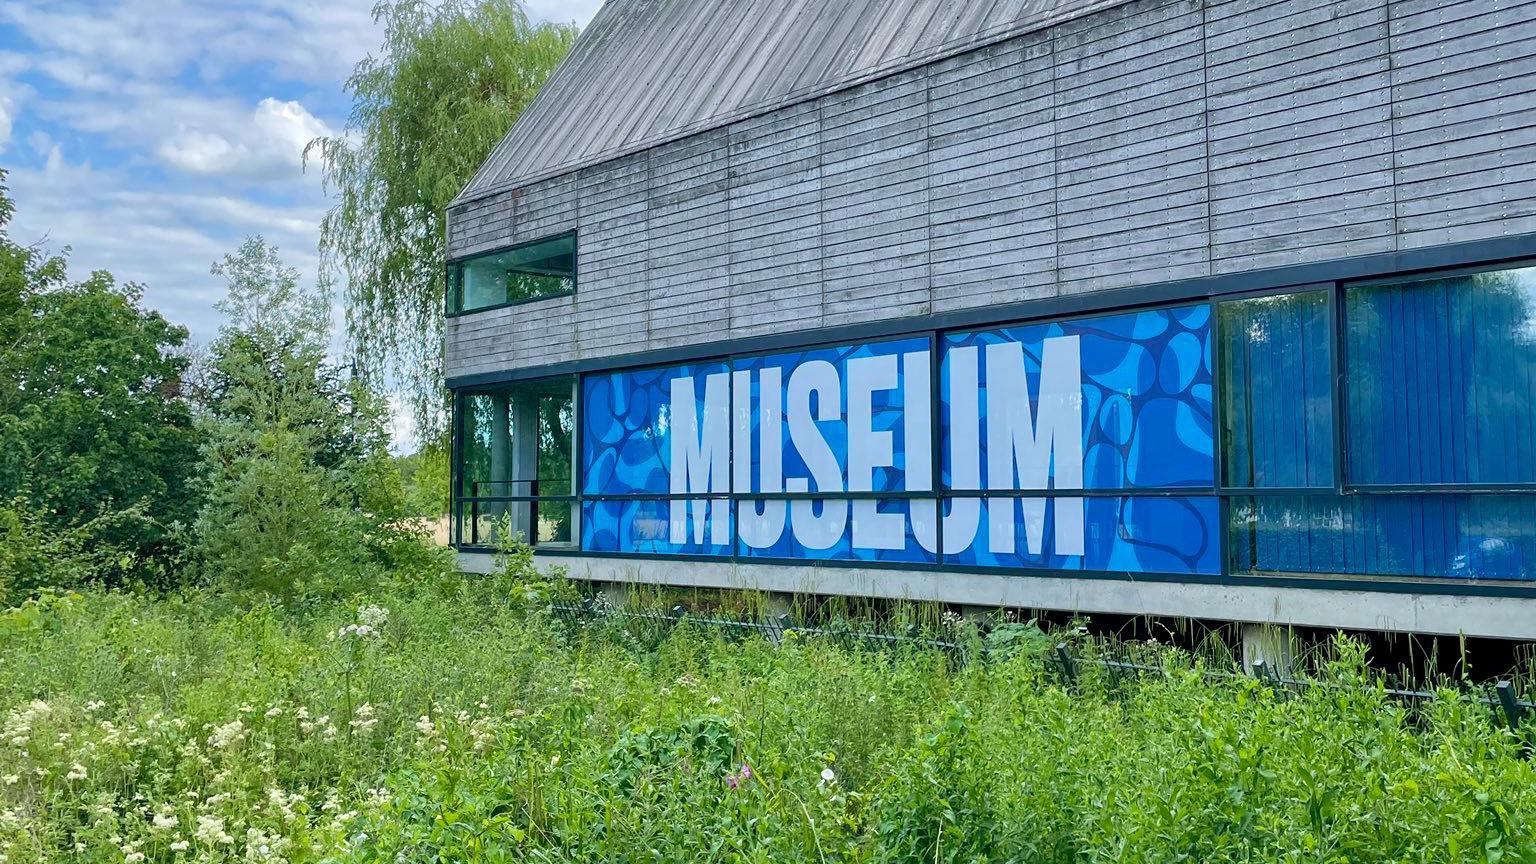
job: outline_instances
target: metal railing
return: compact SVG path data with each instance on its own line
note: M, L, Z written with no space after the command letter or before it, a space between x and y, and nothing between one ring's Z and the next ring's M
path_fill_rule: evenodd
M902 634L845 626L811 626L794 623L787 614L758 619L740 616L704 615L694 614L681 605L675 606L666 613L613 609L588 599L578 605L554 604L549 608L556 618L567 624L577 625L601 619L615 619L625 624L634 623L667 629L686 621L691 625L717 630L732 638L758 635L778 644L791 630L797 637L826 640L845 648L894 647L907 646L940 651L963 660L967 651L960 642L926 637L913 628L909 633Z
M848 625L818 626L794 623L787 614L760 618L714 614L695 614L679 604L665 613L612 608L589 599L577 604L553 604L549 610L558 620L573 627L601 620L612 620L626 627L642 625L659 635L685 622L692 626L715 630L733 639L759 635L778 645L790 631L798 638L822 639L844 648L855 649L910 647L940 651L959 663L969 662L972 649L960 640L934 638L922 633L914 626L901 633ZM1119 657L1074 657L1067 642L1059 642L1049 654L1048 664L1066 686L1077 687L1085 665L1100 669L1117 685L1128 679L1167 675L1165 667L1135 661L1122 651ZM1315 688L1340 688L1348 686L1321 680L1288 676L1259 659L1249 669L1202 669L1201 674L1211 681L1253 677L1262 680L1279 693L1296 693ZM1516 731L1527 717L1536 717L1536 703L1518 698L1511 681L1499 680L1473 698L1491 710L1495 720ZM1420 707L1439 697L1432 690L1386 687L1381 692L1409 707ZM1530 756L1536 742L1527 742L1526 751Z

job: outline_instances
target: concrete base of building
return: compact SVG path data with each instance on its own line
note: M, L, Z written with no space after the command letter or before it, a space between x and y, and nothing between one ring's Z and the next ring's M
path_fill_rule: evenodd
M842 595L901 600L940 602L997 609L1022 608L1088 613L1186 617L1254 624L1367 631L1470 636L1509 639L1536 639L1536 598L1503 597L1254 585L1211 584L998 574L988 574L751 563L566 556L539 556L539 562L564 567L571 578L600 582L762 591L791 595ZM460 552L460 567L469 572L489 572L492 555Z

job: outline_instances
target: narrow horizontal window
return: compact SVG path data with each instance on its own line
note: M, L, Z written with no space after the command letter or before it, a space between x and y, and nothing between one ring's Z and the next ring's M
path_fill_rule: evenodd
M506 305L573 292L576 286L576 234L566 234L455 262L450 270L450 313L464 312Z

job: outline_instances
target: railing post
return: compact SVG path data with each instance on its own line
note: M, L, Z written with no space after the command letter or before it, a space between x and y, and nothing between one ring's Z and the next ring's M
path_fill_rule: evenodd
M1512 731L1517 730L1523 717L1523 708L1515 697L1511 683L1506 680L1496 682L1495 689L1498 701L1503 710L1508 726Z
M1070 686L1075 686L1078 681L1078 676L1076 667L1068 652L1066 642L1057 643L1056 650L1056 654L1062 668L1063 673L1067 681Z

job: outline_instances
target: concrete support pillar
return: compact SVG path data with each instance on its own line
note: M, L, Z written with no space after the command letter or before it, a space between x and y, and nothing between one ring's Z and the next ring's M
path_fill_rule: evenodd
M602 582L599 588L599 593L604 603L611 608L625 608L630 602L630 587L628 583L622 582Z
M777 592L764 592L762 596L762 605L761 614L766 618L775 619L782 615L794 617L794 598L792 594Z
M1288 676L1293 672L1296 644L1294 632L1290 628L1267 624L1250 624L1242 624L1241 631L1244 670L1252 673L1255 662L1260 661L1276 675Z
M980 625L989 622L998 611L997 607L982 605L975 605L961 604L959 608L959 613L964 620Z
M511 398L509 408L511 432L511 477L514 481L506 494L523 495L537 494L534 482L538 475L538 398L531 394L518 393ZM509 509L512 531L530 543L537 539L537 529L533 519L535 508L532 501L512 502Z
M483 485L476 494L492 496L509 494L507 481L512 478L511 448L510 441L511 433L508 409L509 402L507 394L499 393L491 396L492 405L489 482ZM488 502L480 506L480 512L489 524L479 534L492 542L499 542L503 539L499 535L501 519L507 510L502 502Z

